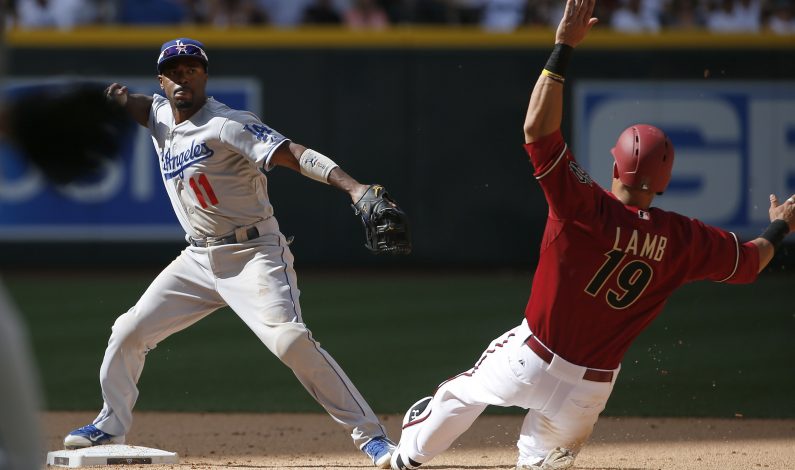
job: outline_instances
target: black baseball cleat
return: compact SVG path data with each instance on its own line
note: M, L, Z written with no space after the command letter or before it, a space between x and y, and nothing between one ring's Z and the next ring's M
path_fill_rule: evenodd
M412 470L420 467L421 463L417 462L406 455L402 454L401 443L407 442L414 439L420 423L424 421L430 415L431 411L428 407L433 397L429 396L421 399L412 405L405 414L402 423L402 431L401 440L393 453L390 463L392 470Z

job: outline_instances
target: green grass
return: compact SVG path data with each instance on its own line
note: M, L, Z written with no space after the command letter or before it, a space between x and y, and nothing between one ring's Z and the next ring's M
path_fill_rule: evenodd
M375 272L368 274L307 274L299 278L304 319L318 340L334 356L378 413L403 412L416 398L431 393L439 382L471 366L491 339L519 323L529 292L529 275L487 273L483 275L391 275ZM795 287L792 276L767 274L754 285L736 287L703 282L687 286L673 296L664 312L636 341L625 358L619 379L605 415L692 416L795 418L795 313L788 290ZM287 368L277 361L230 309L222 309L184 331L170 337L148 354L137 410L293 412L322 411ZM97 373L114 318L132 306L157 272L125 276L5 273L5 279L28 324L41 372L49 410L97 410L102 405Z

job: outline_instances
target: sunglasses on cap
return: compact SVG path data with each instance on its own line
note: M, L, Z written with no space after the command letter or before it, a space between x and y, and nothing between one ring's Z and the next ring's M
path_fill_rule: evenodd
M207 55L201 47L191 44L176 44L166 47L160 54L158 58L158 69L165 60L180 56L195 57L202 61L206 65L208 61Z

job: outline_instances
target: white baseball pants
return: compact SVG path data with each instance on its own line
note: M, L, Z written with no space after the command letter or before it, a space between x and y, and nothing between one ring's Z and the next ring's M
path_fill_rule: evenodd
M99 374L105 406L93 423L103 431L115 436L126 435L132 424L132 411L139 393L137 383L142 372L146 354L169 336L188 327L221 307L228 305L273 353L292 370L302 384L334 420L346 428L359 448L374 437L385 436L385 431L369 406L340 367L312 336L302 319L293 257L282 234L276 232L243 243L206 247L188 247L156 277L135 306L115 321Z
M398 449L401 455L420 463L426 463L444 451L463 433L468 429L488 405L521 407L528 410L522 425L518 442L519 464L533 464L544 458L550 450L560 446L568 448L576 455L591 433L600 413L604 409L618 374L618 369L614 371L612 382L595 382L583 380L584 368L568 362L556 355L550 365L538 357L524 342L531 334L525 320L521 324L494 340L473 368L441 384L423 415L427 418L403 429Z

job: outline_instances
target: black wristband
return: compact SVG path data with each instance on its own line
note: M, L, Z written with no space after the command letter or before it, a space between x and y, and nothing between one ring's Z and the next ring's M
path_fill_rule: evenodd
M786 236L789 232L789 226L787 222L781 219L777 219L772 222L760 236L762 238L766 239L773 245L775 249L778 249Z
M560 77L565 77L566 72L571 56L573 49L571 46L561 43L556 43L544 68L548 71Z

